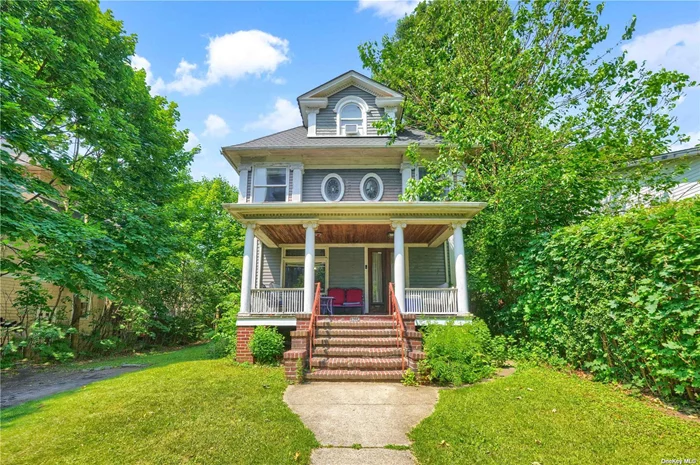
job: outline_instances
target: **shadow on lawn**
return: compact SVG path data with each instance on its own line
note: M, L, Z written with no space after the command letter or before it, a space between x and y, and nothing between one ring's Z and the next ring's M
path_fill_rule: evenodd
M38 369L25 369L15 376L2 379L2 397L0 415L0 428L11 426L16 419L35 412L42 408L42 402L53 400L59 396L75 393L85 386L103 380L116 378L134 372L175 364L209 359L206 343L181 349L164 352L137 354L74 364L69 366Z

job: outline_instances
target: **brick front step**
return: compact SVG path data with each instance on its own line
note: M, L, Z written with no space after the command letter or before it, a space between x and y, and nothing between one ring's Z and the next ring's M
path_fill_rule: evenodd
M323 357L361 357L365 358L372 357L384 358L393 357L399 357L403 354L401 348L391 347L321 347L315 346L313 352L314 357L320 356Z
M316 328L343 328L356 329L360 328L375 329L393 329L393 323L391 319L364 319L357 321L334 319L322 319L316 322Z
M400 370L380 370L372 371L354 370L332 369L317 369L306 374L306 379L313 381L399 381L402 379L403 372Z
M330 329L326 328L319 328L317 331L317 337L331 337L336 336L359 337L396 337L396 331L392 329L356 328L334 328Z
M378 357L374 358L354 357L316 357L311 359L313 368L342 369L383 370L400 370L403 366L401 357L382 358Z
M342 346L365 347L373 347L380 346L378 347L397 346L397 341L396 337L369 337L365 338L351 337L346 338L340 337L330 337L326 338L315 338L314 341L315 346Z

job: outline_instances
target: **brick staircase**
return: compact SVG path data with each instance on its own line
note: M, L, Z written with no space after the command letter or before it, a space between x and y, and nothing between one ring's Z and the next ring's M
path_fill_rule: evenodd
M365 315L363 316L323 316L316 321L311 365L304 378L309 381L369 381L400 382L403 374L402 366L415 368L416 360L422 358L420 333L416 332L413 320L406 322L407 329L404 340L397 344L397 336L390 317L381 315ZM285 364L288 378L295 379L296 359L302 357L308 364L308 329L303 329L292 332L292 350L285 353ZM302 320L298 320L297 327L308 328Z

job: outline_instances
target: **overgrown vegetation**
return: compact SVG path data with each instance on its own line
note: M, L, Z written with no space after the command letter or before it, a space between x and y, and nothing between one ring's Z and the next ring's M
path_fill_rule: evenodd
M504 0L476 2L453 0L439 0L419 4L414 13L399 21L394 34L377 43L366 43L359 48L362 60L375 79L406 95L402 125L420 128L443 139L439 159L430 161L415 148L408 154L427 169L426 177L411 181L407 199L485 201L490 205L466 226L465 237L474 310L499 332L509 307L517 301L518 293L513 287L513 272L521 255L537 235L581 221L593 212L615 210L640 193L642 183L666 189L669 180L655 163L628 164L666 151L674 143L685 140L670 114L688 86L694 86L687 75L671 70L652 71L618 53L619 47L603 48L609 26L599 23L604 4L593 6L581 0L523 1L513 4ZM633 17L620 41L632 38L635 23Z
M492 337L488 328L482 320L475 318L462 325L457 325L452 322L445 325L429 325L424 331L424 350L426 357L421 363L421 370L430 381L440 384L450 384L456 386L473 383L489 376L505 361L505 344L503 336Z
M267 364L274 364L278 363L282 356L284 351L284 336L278 332L276 327L257 326L254 330L253 334L249 342L250 349L256 363Z
M509 323L522 340L532 345L542 344L549 348L551 354L561 357L575 366L590 371L599 379L621 381L665 396L682 395L694 400L700 389L700 199L694 198L649 209L638 209L621 216L594 218L541 237L535 241L515 272L516 287L523 294L512 310Z
M9 1L0 5L0 23L3 33L0 75L2 144L0 151L2 163L1 194L2 261L0 276L17 280L20 291L1 296L18 314L3 325L3 364L13 358L31 356L47 360L65 360L82 353L110 353L136 346L181 344L203 338L231 294L237 293L240 274L240 228L221 207L222 202L236 202L238 192L222 179L192 181L187 169L198 149L184 150L189 133L176 129L180 117L175 104L149 93L144 71L134 71L129 63L137 38L126 33L110 11L101 11L98 1ZM80 325L87 318L91 323L88 329Z
M254 464L309 464L311 450L318 445L313 435L283 401L282 396L288 385L281 369L255 366L244 367L225 360L207 360L205 345L167 353L141 356L134 361L155 366L146 369L89 385L82 389L1 410L1 426L0 461L4 465L35 464L108 464L161 463Z
M657 463L672 457L697 457L700 453L700 429L695 421L672 416L611 386L591 382L573 375L542 368L520 369L511 376L455 390L442 390L433 414L418 425L410 434L413 452L421 464L483 463L488 464L521 463L550 463L583 465L600 463L602 457L606 463Z
M519 278L535 271L521 261L537 237L578 223L593 215L618 215L634 203L645 204L657 202L672 184L672 173L663 172L660 165L647 160L690 138L681 134L671 113L688 88L698 86L685 74L671 70L649 71L644 64L630 61L620 46L634 36L634 17L617 44L607 48L608 26L600 22L604 4L592 5L583 0L505 1L438 0L419 4L414 12L398 22L394 34L359 47L363 63L377 80L406 95L402 125L422 129L441 138L438 159L424 156L418 147L411 147L406 155L427 171L419 180L411 180L404 199L486 201L489 205L465 227L465 248L468 255L471 310L485 320L496 334L521 335L519 321L523 316L522 305L517 305L523 287L514 285ZM669 380L654 388L659 392L682 391L691 379L697 380L697 359L688 359L683 341L696 336L694 328L678 321L672 331L631 324L637 334L621 343L629 353L614 355L630 363L650 340L666 345L645 372L632 373L638 366L619 366L620 360L601 359L592 348L601 337L595 322L579 319L593 316L570 311L553 347L558 351L565 346L571 357L608 378L612 372L627 372L626 378L652 384L657 378ZM595 287L566 277L572 287L564 294L576 302L596 302L596 308L616 300L618 308L608 307L605 319L619 318L618 324L628 320L621 303L630 297L626 282L620 283L619 295L608 294L617 283L607 283L600 295ZM652 305L663 290L654 282L634 284L641 306ZM586 277L595 281L610 277L606 268L624 267L629 261L623 256L620 263L606 263L604 257L598 276L588 267ZM698 278L684 263L683 270L664 270L683 282ZM654 275L657 264L634 262L641 270L630 270L630 275ZM385 119L379 127L389 133L402 128ZM548 270L538 269L538 278L549 285L558 275L544 277ZM677 301L689 322L698 313ZM657 245L630 237L640 249ZM674 362L673 351L682 352L685 362ZM674 293L682 289L659 277ZM542 323L549 333L556 334L554 326ZM527 305L534 307L537 296L533 293ZM586 287L587 295L570 293ZM615 234L616 239L627 244L628 238ZM685 242L699 241L686 233ZM538 334L538 340L547 345L551 342ZM631 347L639 337L641 347ZM646 322L661 316L655 312Z

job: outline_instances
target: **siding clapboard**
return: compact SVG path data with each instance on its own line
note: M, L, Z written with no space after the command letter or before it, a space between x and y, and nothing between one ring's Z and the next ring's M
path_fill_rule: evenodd
M365 285L364 278L364 247L346 247L341 248L329 248L329 287L352 288L359 288L364 290Z
M419 288L434 288L446 283L445 256L444 247L421 247L419 248L408 248L409 268L409 280L408 287Z
M360 183L363 177L369 173L375 173L381 178L384 188L383 195L380 201L397 201L402 191L402 185L401 174L398 169L379 169L375 170L361 169L324 169L322 170L306 170L304 174L303 181L302 201L307 202L323 202L321 187L323 179L330 173L336 173L342 178L345 188L344 195L341 201L347 201L362 202L363 200L360 191Z
M373 127L373 123L380 120L384 114L384 110L376 106L375 101L375 96L366 91L354 86L350 86L328 97L328 104L326 108L320 110L317 116L316 123L317 121L316 132L318 136L333 136L337 135L337 125L336 114L334 109L339 100L347 96L356 96L362 98L368 106L367 121L367 135L377 135L377 130Z
M676 169L680 166L686 167L684 171L681 175L674 176L674 180L679 181L678 185L671 189L670 195L673 200L680 200L700 195L700 157L697 156L690 159L682 159L669 163L667 170L670 171Z
M261 258L260 262L261 270L261 287L269 287L272 283L277 287L282 287L281 276L281 248L270 248L261 243Z

